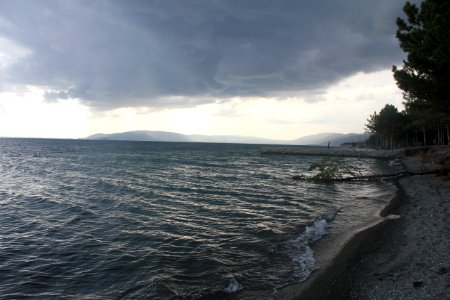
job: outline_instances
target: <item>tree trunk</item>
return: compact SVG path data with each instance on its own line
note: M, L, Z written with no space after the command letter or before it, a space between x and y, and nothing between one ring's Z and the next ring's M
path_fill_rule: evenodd
M438 124L438 131L437 144L440 145L438 146L443 145L443 134L440 124Z
M436 144L439 145L440 145L440 128L438 124L437 127L437 133Z
M450 145L450 129L447 123L447 145Z
M316 180L307 176L301 175L295 175L291 177L294 180L312 180L318 182L336 182L359 181L383 180L393 179L397 179L406 176L423 175L438 174L442 174L449 173L450 169L443 168L443 169L428 171L414 172L406 171L402 171L390 174L380 174L361 176L353 176L340 178L336 178L329 180Z
M422 145L426 146L427 145L426 138L426 131L424 126L422 127L423 135L423 142L424 144Z

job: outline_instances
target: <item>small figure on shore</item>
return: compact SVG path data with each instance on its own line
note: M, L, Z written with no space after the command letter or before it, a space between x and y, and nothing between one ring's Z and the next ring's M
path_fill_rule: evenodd
M330 145L331 141L329 141L328 144L328 149L330 149Z

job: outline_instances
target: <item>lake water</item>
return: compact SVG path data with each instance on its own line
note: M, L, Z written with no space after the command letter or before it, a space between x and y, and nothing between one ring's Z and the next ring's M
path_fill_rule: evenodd
M37 297L45 298L58 297L117 299L185 299L238 297L244 291L265 294L307 278L315 266L311 243L326 234L330 227L370 217L389 201L396 188L390 183L357 183L321 184L291 180L291 176L305 173L310 163L320 157L282 156L262 155L259 145L61 140L31 139L0 139L0 295L6 298ZM341 158L348 164L361 167L364 173L378 173L387 163L369 159Z

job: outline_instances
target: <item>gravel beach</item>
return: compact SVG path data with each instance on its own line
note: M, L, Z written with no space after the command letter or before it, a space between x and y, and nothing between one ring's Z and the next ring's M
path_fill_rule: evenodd
M450 181L446 178L433 175L426 175L422 176L413 176L400 179L399 183L405 196L402 204L393 212L401 217L377 235L377 239L368 241L360 247L348 267L348 278L349 294L340 298L353 299L450 299ZM407 168L418 168L412 159L407 164Z
M348 266L348 277L349 294L339 298L354 299L450 299L450 181L446 181L439 177L427 175L428 176L413 176L399 180L406 196L405 202L394 212L401 216L396 222L379 233L376 239L362 244ZM335 299L339 297L330 296Z
M389 215L385 221L362 230L349 240L342 249L325 268L313 274L311 280L299 286L288 289L276 299L384 299L428 299L445 300L450 299L450 178L436 175L417 175L400 178L398 182L399 193L381 213L384 216ZM439 165L427 159L425 164L422 156L402 158L405 169L411 172L429 171L443 166L441 161ZM441 157L446 157L447 165L450 147L441 150Z

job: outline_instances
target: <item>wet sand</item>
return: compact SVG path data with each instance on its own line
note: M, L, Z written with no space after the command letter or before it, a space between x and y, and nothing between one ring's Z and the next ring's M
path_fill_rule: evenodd
M329 244L329 240L319 241L315 248L319 268L308 281L287 288L275 295L274 299L450 299L450 179L433 175L403 177L399 181L399 193L381 214L389 217L368 225L353 236L339 236L342 246L337 254L330 250L322 249L321 242ZM417 171L425 166L418 158L407 157L402 160L409 171Z

